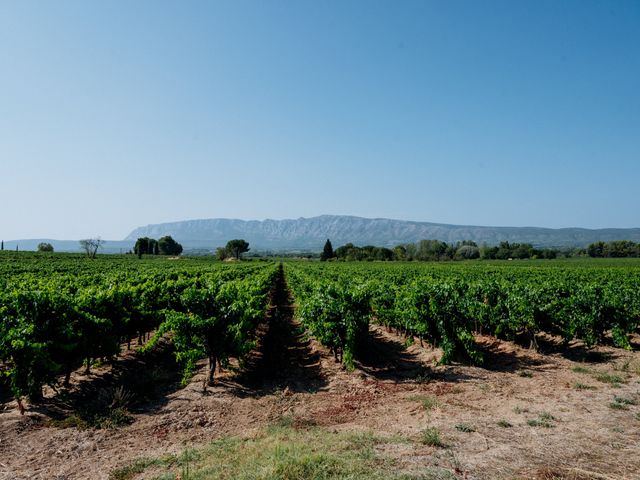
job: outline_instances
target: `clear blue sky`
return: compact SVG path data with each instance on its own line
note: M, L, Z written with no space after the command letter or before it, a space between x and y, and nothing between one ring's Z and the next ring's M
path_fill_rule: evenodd
M459 224L526 226L640 227L640 2L636 1L293 1L20 1L0 1L0 237L7 239L44 237L73 239L93 235L119 240L137 225L186 219L220 217L252 219L306 217L326 213L420 220Z

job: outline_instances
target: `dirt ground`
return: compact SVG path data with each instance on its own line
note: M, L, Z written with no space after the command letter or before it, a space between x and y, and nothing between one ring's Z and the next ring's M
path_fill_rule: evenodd
M140 360L134 352L126 354L113 365L98 367L90 376L74 375L72 391L62 401L51 391L42 405L33 405L20 417L13 401L0 404L0 479L108 479L111 471L140 458L177 453L222 437L251 435L285 416L302 425L316 425L326 429L370 431L382 435L398 435L409 440L380 447L380 454L392 457L407 471L418 470L420 466L435 466L447 469L459 479L640 479L640 353L605 347L586 351L578 344L558 348L551 339L541 339L541 354L491 337L478 337L486 358L484 367L434 365L440 352L417 343L405 348L404 339L378 326L371 326L370 338L353 372L345 372L325 349L308 339L291 317L291 306L280 298L261 334L260 344L244 368L220 373L217 385L203 391L204 368L182 389L167 346L157 356ZM131 407L134 422L129 425L111 429L63 428L53 420L67 416L74 406L112 384L122 370L140 380L152 374L161 386L152 397ZM445 445L426 446L418 440L425 428L437 428Z

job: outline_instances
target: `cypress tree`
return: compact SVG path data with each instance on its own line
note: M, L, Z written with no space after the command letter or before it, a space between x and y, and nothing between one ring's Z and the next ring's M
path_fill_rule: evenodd
M329 239L328 238L324 246L323 251L320 258L321 261L325 261L335 256L332 246L332 245Z

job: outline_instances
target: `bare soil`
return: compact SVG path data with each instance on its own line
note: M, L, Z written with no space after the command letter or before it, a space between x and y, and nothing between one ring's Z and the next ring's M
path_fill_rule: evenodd
M541 338L541 354L491 337L477 337L487 357L484 367L436 365L440 351L415 343L406 347L404 338L373 325L353 372L346 372L323 347L307 337L292 316L292 308L282 284L276 293L269 316L260 333L260 343L246 365L220 372L216 386L204 389L205 367L183 388L168 345L162 345L153 355L142 358L131 350L113 364L95 368L91 375L74 374L72 389L65 393L48 392L43 404L31 405L23 417L9 400L0 405L0 479L108 479L113 470L140 458L175 454L226 436L251 436L287 416L296 426L314 425L337 431L370 431L384 436L398 435L408 440L379 446L379 454L396 459L398 468L410 472L429 466L446 468L459 479L640 479L640 354L603 346L587 351L578 343L562 348L551 338ZM125 427L100 429L56 426L83 403L112 389L123 380L144 382L150 375L156 387L131 402L133 422ZM444 446L429 446L420 442L422 432L430 426L439 430Z

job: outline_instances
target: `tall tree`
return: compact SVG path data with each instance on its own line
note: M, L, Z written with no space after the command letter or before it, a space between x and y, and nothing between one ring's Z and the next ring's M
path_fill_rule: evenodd
M327 239L324 246L323 251L320 257L320 260L323 261L329 260L335 256L332 245L329 239Z
M183 247L178 243L170 236L164 236L158 240L158 249L161 255L179 255L183 252Z
M250 250L249 243L242 239L233 239L228 242L225 248L232 255L238 260L240 259L242 254Z
M151 241L156 242L156 241L147 237L142 237L137 239L134 247L134 251L141 259L142 255L152 253L149 248L149 246Z
M81 247L85 252L89 258L95 258L98 250L106 242L99 237L95 238L84 239L79 241Z

